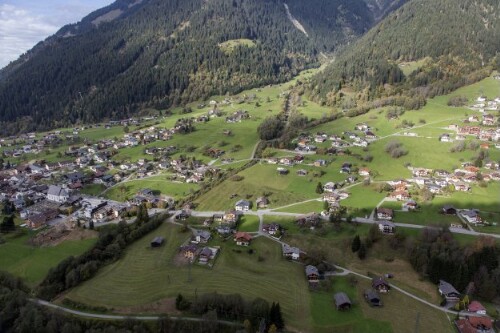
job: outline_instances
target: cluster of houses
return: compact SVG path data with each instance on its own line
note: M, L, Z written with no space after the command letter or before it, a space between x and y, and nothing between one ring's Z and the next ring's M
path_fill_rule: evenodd
M120 178L119 172L113 175L107 172L116 166L109 163L105 165L91 164L84 169L74 161L52 163L36 162L23 164L0 171L0 199L4 203L12 206L26 222L27 226L31 228L41 228L60 214L66 215L81 209L80 217L96 222L100 222L116 218L125 210L144 202L149 203L152 207L169 206L171 198L156 195L150 190L145 189L139 192L127 204L121 204L81 195L80 190L85 186L91 184L101 184L106 187L113 186Z
M466 309L465 318L455 320L455 325L459 333L483 333L494 332L493 323L490 317L488 317L485 307L479 301L473 301L466 305ZM440 280L438 287L439 293L447 303L456 304L461 298L461 294L456 290L454 286L444 280Z
M307 152L316 151L318 147L313 142L317 144L322 144L328 140L330 140L332 149L327 152L329 153L341 155L343 149L351 146L366 147L373 141L377 139L376 135L366 123L360 123L355 126L354 131L344 131L341 136L335 134L329 135L323 132L319 132L314 135L303 134L298 137L296 151L301 152Z
M371 288L364 290L363 295L368 304L373 307L382 307L383 303L380 294L387 294L391 288L390 284L386 280L381 277L374 277L372 280ZM338 311L348 311L354 304L345 292L338 292L333 295L333 301ZM305 275L310 287L315 288L319 283L323 277L318 268L312 265L307 265L305 268Z
M408 191L411 186L415 185L420 188L425 188L434 194L442 194L444 190L452 188L456 191L467 192L471 190L472 183L476 183L481 180L486 181L500 181L500 170L497 162L486 162L483 170L469 162L464 162L462 167L451 172L444 170L435 170L424 168L417 168L409 167L412 172L413 177L408 180L402 179L386 182L394 189L388 196L396 201L406 201L410 200L411 196ZM413 206L411 203L406 206Z

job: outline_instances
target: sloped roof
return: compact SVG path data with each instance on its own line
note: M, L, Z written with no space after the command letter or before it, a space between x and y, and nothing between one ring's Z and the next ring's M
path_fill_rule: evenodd
M68 196L68 192L64 189L59 186L51 185L48 190L48 195L61 196Z
M442 293L447 295L448 294L453 293L460 294L451 284L443 280L440 280L439 287L439 289Z
M474 317L470 316L472 317L468 317L468 320L471 325L475 328L484 327L488 329L491 329L493 326L491 318L487 317Z
M318 270L315 266L311 265L307 265L305 268L305 272L307 276L312 275L319 275L319 271Z
M483 311L485 310L484 306L480 303L477 301L473 301L469 304L468 309L468 311L472 312Z
M346 304L352 305L352 303L347 295L343 292L339 292L335 294L334 295L334 300L336 304L337 307L339 307L345 304Z

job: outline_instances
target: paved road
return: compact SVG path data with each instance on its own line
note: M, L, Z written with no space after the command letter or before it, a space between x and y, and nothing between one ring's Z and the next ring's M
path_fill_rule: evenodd
M39 305L62 311L71 314L76 315L81 317L97 319L112 320L127 320L132 319L144 321L156 321L165 317L161 316L136 316L114 315L100 314L92 313L70 309L39 299L31 299L31 301ZM205 320L201 318L182 317L168 316L169 319L179 321L185 321L202 322ZM242 327L243 325L239 323L221 320L217 320L218 323L233 326Z
M270 210L260 210L256 211L250 211L243 213L246 215L258 216L261 221L265 215L270 216L298 217L305 215L298 213L278 212ZM473 236L487 236L495 238L500 239L500 235L496 234L483 233L469 230L461 228L449 228L450 232L459 234L463 234ZM191 211L191 215L197 217L211 217L215 214L223 214L225 211ZM413 224L405 223L394 223L397 227L417 229L432 228L432 227L424 225ZM353 219L354 222L365 224L373 224L377 222L376 220L358 217ZM307 201L313 201L318 199L312 199ZM171 213L176 213L175 211Z

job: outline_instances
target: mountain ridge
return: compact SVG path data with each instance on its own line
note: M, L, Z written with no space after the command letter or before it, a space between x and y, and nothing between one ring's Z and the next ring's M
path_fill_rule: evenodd
M169 0L120 0L90 14L78 23L66 26L0 72L0 122L4 124L15 122L15 126L2 126L3 131L28 131L34 129L45 129L72 124L127 117L145 108L162 109L215 95L232 94L243 89L286 81L305 68L319 65L319 54L336 52L366 32L375 22L375 15L365 2L351 2L347 0L312 0L308 2L297 0L244 1L240 0ZM255 47L238 46L228 55L218 46L225 41L247 39L254 41ZM284 3L307 32L307 37L291 23L284 7ZM394 2L387 0L382 3L389 6Z

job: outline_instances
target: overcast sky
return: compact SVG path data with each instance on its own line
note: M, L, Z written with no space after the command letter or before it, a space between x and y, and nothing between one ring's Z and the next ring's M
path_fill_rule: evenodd
M34 46L38 42L53 34L63 26L69 23L75 23L91 12L114 2L114 0L0 0L0 69Z

